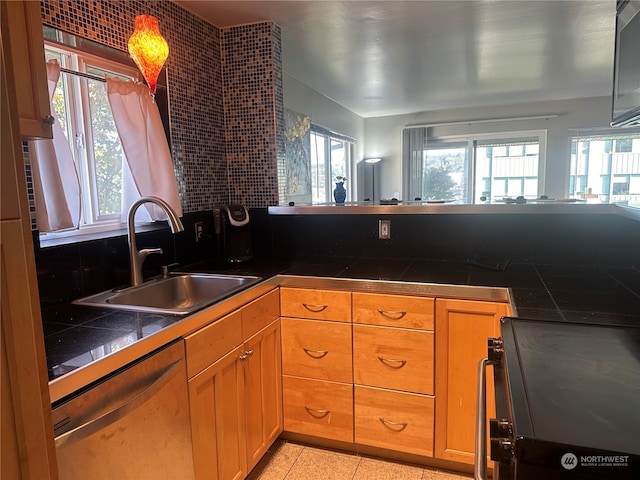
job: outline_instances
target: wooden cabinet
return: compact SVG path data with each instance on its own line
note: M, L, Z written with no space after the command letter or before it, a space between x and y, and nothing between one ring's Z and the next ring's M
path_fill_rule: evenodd
M2 24L2 30L7 32L10 43L9 48L5 52L7 56L6 60L11 66L16 86L15 91L21 136L27 138L53 138L52 125L53 119L50 110L40 7L40 3L31 1L11 1L1 3ZM3 34L3 41L7 40Z
M425 394L433 394L433 360L434 336L433 332L373 326L353 325L353 343L354 383L380 387Z
M355 437L356 443L425 456L433 456L434 392L434 299L408 296L353 293L354 324L353 331L353 351L355 394Z
M242 480L247 474L247 461L245 437L243 372L240 357L245 351L238 347L189 380L189 403L191 418L195 475L197 479L225 479Z
M195 473L197 478L210 478L222 480L244 478L260 459L282 431L282 381L280 329L278 291L274 290L237 311L186 337L187 362ZM242 336L243 326L245 331L253 334L247 338Z
M284 411L285 411L284 430L288 432L299 433L329 439L347 442L353 442L353 385L349 384L291 376L284 376L283 383Z
M38 298L37 282L21 147L16 108L14 81L11 75L9 48L15 46L8 34L6 10L10 2L0 2L0 30L2 54L0 58L0 108L1 139L0 178L1 182L0 261L0 425L0 478L35 478L40 479L57 478L57 469L41 315Z
M280 322L276 320L246 341L244 347L246 357L243 361L244 375L244 398L246 425L247 466L249 472L254 467L283 430L281 347Z
M501 317L510 314L509 304L447 299L436 299L436 373L435 392L436 396L435 457L466 463L473 463L474 453L477 380L477 368L479 360L487 356L487 338L499 336L499 321ZM487 417L495 416L495 406L493 390L493 373L487 371Z
M293 317L351 323L351 293L343 291L319 290L282 287L280 290L281 306L281 315L284 317Z
M356 443L373 446L425 456L433 456L434 408L434 397L385 389L355 385L355 439Z
M281 306L283 370L284 431L348 442L353 442L353 396L351 292L281 288Z
M434 330L434 298L397 295L392 295L361 293L353 293L353 323L425 330Z
M282 321L282 339L283 373L289 375L351 383L353 382L352 363L352 336L351 325L345 323L289 318L284 317Z

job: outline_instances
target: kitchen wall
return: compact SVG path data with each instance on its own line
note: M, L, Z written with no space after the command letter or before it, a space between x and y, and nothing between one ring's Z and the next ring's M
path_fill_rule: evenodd
M547 129L547 154L544 192L551 197L564 198L567 194L570 153L569 129L605 128L609 125L611 112L611 97L596 97L571 100L531 103L515 105L422 112L413 114L370 118L365 119L365 157L383 157L384 161L381 167L381 176L385 179L381 186L382 198L392 198L394 192L402 192L401 163L401 131L404 126L487 119L535 116L554 114L558 117L544 120L530 120L451 126L433 127L428 134L436 136L457 135Z
M222 203L237 202L256 207L276 204L278 196L277 162L284 162L284 146L278 139L277 129L283 124L281 52L280 28L269 22L219 29L171 2L144 0L110 2L90 0L67 1L41 0L42 16L44 24L127 52L127 41L133 31L135 15L152 14L159 19L160 29L171 47L166 66L168 73L173 162L176 171L181 202L185 212L201 211Z

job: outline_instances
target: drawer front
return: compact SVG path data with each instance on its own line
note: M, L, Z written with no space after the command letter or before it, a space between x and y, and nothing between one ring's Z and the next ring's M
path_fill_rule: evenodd
M301 289L281 287L280 291L281 307L281 316L325 320L329 320L341 322L351 322L351 292L324 290Z
M242 330L243 340L246 340L265 327L280 316L279 291L276 289L251 302L241 309L242 321Z
M359 293L353 293L353 322L356 323L387 326L416 329L429 330L434 330L434 299L421 297Z
M192 377L216 361L229 351L242 343L241 326L241 312L237 311L218 320L190 335L185 338L187 367L188 378Z
M311 435L340 441L353 442L353 385L288 376L284 375L283 381L284 427L285 431Z
M355 439L356 443L384 448L418 455L433 456L434 414L434 398L430 396L359 386L355 386Z
M284 374L349 383L353 382L352 365L352 328L350 324L283 317L281 321L282 335L282 358Z
M425 394L434 394L434 332L373 326L353 325L353 331L354 383L359 384Z

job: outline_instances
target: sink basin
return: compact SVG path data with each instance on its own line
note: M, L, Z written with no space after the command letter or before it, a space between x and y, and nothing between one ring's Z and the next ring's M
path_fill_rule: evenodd
M221 300L260 281L261 277L205 274L172 274L167 277L148 281L140 285L117 291L111 290L94 295L75 300L75 304L136 311L179 314L185 315Z

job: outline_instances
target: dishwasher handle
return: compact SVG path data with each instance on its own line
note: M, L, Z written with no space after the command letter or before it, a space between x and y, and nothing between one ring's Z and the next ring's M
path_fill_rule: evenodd
M124 417L146 402L164 387L176 374L180 372L180 364L184 361L182 358L169 365L164 369L143 388L139 393L121 405L60 435L55 438L55 443L56 447L74 442L87 437Z

